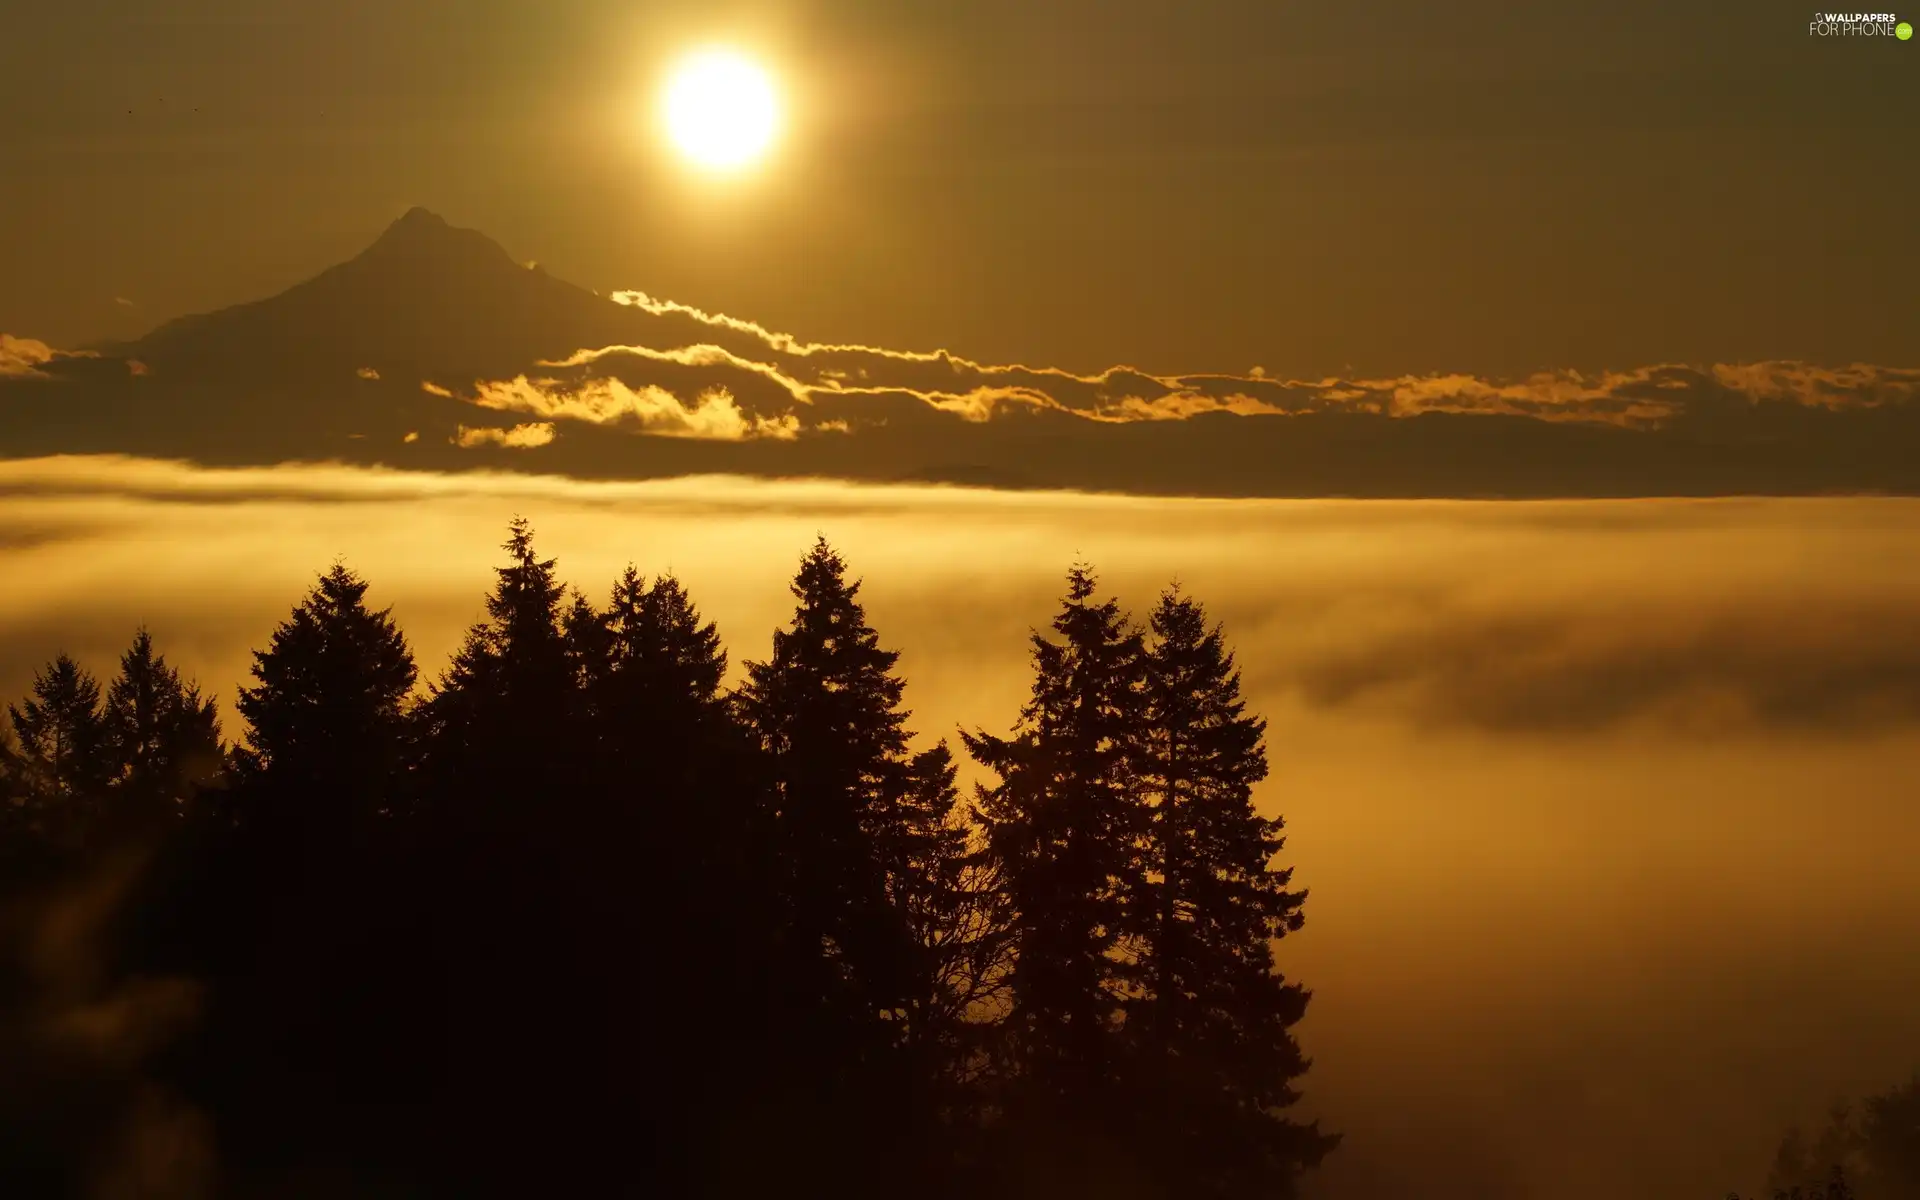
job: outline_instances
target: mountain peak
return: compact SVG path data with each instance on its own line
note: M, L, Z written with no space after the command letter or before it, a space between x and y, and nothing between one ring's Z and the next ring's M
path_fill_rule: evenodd
M443 217L422 206L415 206L410 208L389 226L388 232L451 228Z
M376 241L363 253L362 258L403 257L416 260L421 258L444 259L456 257L486 261L512 261L504 249L480 232L453 226L439 215L424 207L414 206L389 225Z
M581 347L633 340L633 313L575 286L524 267L484 233L452 225L428 208L410 207L358 255L272 297L167 323L125 350L159 374L181 379L236 375L251 379L314 378L350 379L359 368L372 368L384 375L468 379L499 376L541 359L568 355Z

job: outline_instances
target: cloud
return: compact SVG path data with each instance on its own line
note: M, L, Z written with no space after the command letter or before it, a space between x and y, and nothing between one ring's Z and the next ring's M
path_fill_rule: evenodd
M1757 400L1792 400L1806 405L1834 409L1865 405L1872 406L1911 400L1920 390L1920 369L1892 369L1859 363L1837 368L1821 367L1798 362L1764 362L1745 365L1717 365L1712 368L1714 379L1729 390Z
M602 425L631 424L639 431L659 436L725 441L760 439L791 440L799 435L800 420L791 414L772 417L750 416L743 413L734 396L724 387L709 388L688 405L662 387L650 385L635 389L614 378L591 379L570 391L552 380L533 381L522 375L511 381L477 384L474 402L485 408Z
M124 297L115 296L113 303L117 306L131 308L137 307L134 301Z
M376 381L380 379L380 374L377 369L370 367L361 367L356 370L357 377L365 380Z
M127 554L184 513L217 513L298 511L314 529L382 530L373 508L416 514L451 505L491 518L500 509L565 513L593 528L580 544L597 544L612 517L644 525L661 515L698 516L732 535L757 514L791 512L798 530L866 530L874 548L963 573L989 561L1038 581L1030 610L1048 611L1058 564L1084 551L1139 616L1174 571L1225 618L1255 689L1329 713L1373 715L1410 727L1558 736L1648 725L1689 735L1754 731L1830 737L1920 726L1920 574L1888 566L1913 560L1920 501L1906 499L1520 502L1196 500L688 477L657 481L575 480L536 474L408 471L311 465L212 470L135 459L66 457L0 462L0 527L22 529L0 554L25 582L66 577L45 567L61 554L80 564L113 534L101 514L143 512L123 533ZM468 448L544 442L548 432L534 426L463 430ZM916 615L927 636L946 637L971 617ZM46 601L48 620L70 612L65 598Z
M1796 605L1771 596L1692 598L1683 603L1651 603L1629 615L1594 602L1525 600L1465 608L1404 597L1405 609L1422 615L1384 627L1357 620L1341 638L1292 655L1279 673L1314 707L1392 712L1428 728L1465 727L1506 734L1589 733L1617 726L1646 726L1688 736L1713 736L1751 728L1854 735L1920 725L1920 597L1867 594Z
M1856 364L1836 369L1795 362L1708 365L1660 364L1618 371L1553 370L1510 379L1450 373L1377 378L1287 379L1257 365L1244 374L1157 375L1124 365L1087 375L1044 366L985 364L944 350L908 351L856 344L813 343L734 317L627 290L613 294L616 302L725 336L728 346L697 344L675 349L627 345L585 350L548 366L587 369L619 356L759 372L797 401L817 403L827 397L894 393L980 423L1012 402L1030 408L1055 408L1100 422L1169 421L1218 412L1257 416L1314 411L1410 416L1431 412L1518 415L1553 421L1654 428L1684 417L1696 401L1711 406L1731 396L1748 402L1781 401L1831 408L1910 402L1920 391L1920 370Z
M1035 409L1056 409L1061 406L1045 393L1026 388L988 388L982 387L963 393L905 393L937 410L955 414L970 422L983 423L990 421L998 408L1010 405L1022 405ZM889 389L867 388L842 389L848 394L882 395L889 394Z
M757 374L774 383L794 400L804 403L810 402L813 389L775 366L740 356L722 347L709 344L698 344L664 351L636 345L617 345L589 351L581 351L566 359L537 364L543 367L573 367L591 365L608 356L621 355L657 362L692 367L721 367Z
M702 314L688 344L665 349L628 342L577 351L508 378L481 379L457 390L427 382L427 392L470 405L622 433L730 444L803 441L778 457L703 451L697 469L1181 494L1556 497L1920 492L1920 370L1862 364L1834 368L1792 361L1700 366L1667 363L1622 370L1545 370L1510 379L1464 373L1291 379L1269 373L1160 375L1123 365L1089 375L1027 365L983 365L949 354L807 344L732 319ZM690 458L636 457L636 470L669 474ZM620 452L587 437L572 447L602 465ZM850 433L851 448L803 442L809 432Z
M473 428L462 425L457 428L452 442L462 448L472 448L489 444L516 449L538 448L555 440L556 432L553 423L543 422L517 425L507 429L488 427Z
M1156 374L1121 364L1090 375L1046 366L982 363L945 350L907 351L866 345L811 343L742 319L632 292L619 292L616 302L664 318L659 333L690 335L684 345L617 343L534 365L557 373L548 390L590 397L610 378L638 394L653 386L681 396L724 386L747 417L782 419L798 408L885 397L983 425L1015 412L1055 411L1101 424L1184 421L1217 413L1259 418L1321 412L1403 418L1431 413L1517 416L1552 423L1646 430L1667 428L1704 414L1713 420L1766 403L1835 410L1911 403L1920 392L1920 370L1865 365L1829 368L1796 362L1697 365L1661 364L1611 371L1549 370L1509 379L1450 372L1375 378L1289 379L1258 365L1244 374ZM476 384L479 395L496 395L510 380ZM557 414L561 419L596 420L576 412Z
M45 343L38 340L19 338L0 332L0 377L43 377L44 373L39 368L54 359L58 353Z

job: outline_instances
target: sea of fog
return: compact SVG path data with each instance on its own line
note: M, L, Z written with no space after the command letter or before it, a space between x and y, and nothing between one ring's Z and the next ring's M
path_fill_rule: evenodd
M1255 708L1268 718L1272 774L1260 803L1286 815L1296 879L1310 889L1305 930L1281 943L1282 967L1315 991L1300 1037L1314 1061L1302 1108L1348 1136L1313 1186L1318 1197L1713 1197L1758 1186L1783 1125L1818 1114L1832 1098L1886 1088L1920 1059L1920 501L1877 499L1553 502L1204 501L707 479L611 484L504 475L441 476L321 466L216 471L137 459L70 458L0 461L0 696L18 698L36 665L64 647L102 674L142 622L173 661L219 693L232 737L231 693L272 628L320 571L344 559L401 620L430 679L480 612L509 518L526 515L563 577L599 599L624 565L678 574L739 661L766 654L797 559L820 533L847 555L884 643L898 650L922 738L1010 725L1025 694L1028 631L1049 621L1068 565L1083 560L1138 614L1175 580L1224 622Z

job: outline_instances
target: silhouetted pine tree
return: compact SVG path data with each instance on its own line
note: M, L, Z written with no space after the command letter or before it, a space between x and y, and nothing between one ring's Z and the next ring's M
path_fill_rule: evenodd
M604 630L603 669L588 691L594 707L609 723L610 746L630 770L644 767L652 780L681 775L702 764L698 752L731 721L721 688L728 661L713 623L703 622L683 586L673 576L664 576L648 586L631 566L615 584L608 609L594 628Z
M104 739L114 770L112 805L115 823L134 832L150 831L180 817L194 794L217 779L226 764L215 700L202 696L197 686L184 681L155 649L148 631L142 628L122 657L119 673L108 688L104 716Z
M432 1073L429 1013L438 1016L431 983L434 946L416 914L418 889L398 827L409 747L408 703L417 668L391 612L366 606L367 582L338 563L318 578L254 656L251 685L240 689L237 707L247 723L230 786L185 829L151 871L139 903L142 970L184 974L207 985L211 1014L180 1053L179 1087L221 1117L223 1156L232 1173L271 1172L308 1156L383 1157L399 1154L406 1122L390 1115L418 1101Z
M1915 1070L1905 1083L1867 1098L1861 1107L1860 1144L1866 1170L1860 1191L1861 1200L1920 1200L1920 1069Z
M497 570L498 582L486 602L487 618L473 626L445 674L424 703L424 764L435 801L448 807L441 817L459 823L480 822L504 833L512 818L536 812L544 802L567 798L559 776L578 746L580 706L577 676L582 668L562 628L560 605L564 589L554 575L555 561L536 557L530 523L516 517L503 547L512 561Z
M963 1173L977 1164L994 1035L1007 1006L1013 943L1013 915L997 861L956 791L954 759L945 741L915 756L911 766L912 785L889 832L876 839L876 854L886 871L890 904L905 923L910 940L909 989L897 1017L902 1069L914 1090L914 1104L922 1115L922 1169L952 1184L953 1195L972 1189Z
M244 745L235 755L242 780L262 786L257 796L282 808L295 806L313 820L323 811L337 824L357 823L390 811L398 801L400 777L409 755L407 705L418 674L409 646L388 609L375 611L366 606L367 582L340 563L326 572L271 636L267 650L255 652L251 673L256 683L240 690L237 708L248 724Z
M565 625L591 729L594 861L582 873L593 881L595 898L580 918L599 931L585 1004L596 1014L606 1072L603 1112L616 1126L606 1136L627 1145L651 1134L650 1159L657 1188L690 1196L736 1143L752 1077L780 1046L765 1035L774 1024L763 1003L770 989L768 935L775 921L774 875L749 762L752 749L720 691L728 662L715 626L702 620L685 588L669 575L649 584L630 566L615 583L605 613L576 602ZM630 1081L642 1073L652 1085L637 1095Z
M905 913L891 903L892 875L915 869L916 846L928 836L918 794L895 651L881 649L841 557L821 538L803 560L791 588L797 603L791 629L775 632L769 661L749 664L737 706L765 756L771 787L772 828L784 899L782 968L794 1014L801 1023L789 1068L825 1114L850 1103L866 1111L859 1122L901 1153L915 1153L907 1127L923 1115L916 1083L900 1055L900 1016L916 991L914 946ZM856 1164L871 1176L897 1168L868 1151Z
M33 773L14 736L9 722L0 721L0 904L31 889L44 871L60 872L66 855L46 838L41 824L44 814L32 801L31 778ZM9 984L4 956L0 956L0 1011L5 1009L4 994Z
M1160 1181L1171 1192L1204 1197L1289 1196L1299 1169L1316 1164L1338 1140L1282 1115L1299 1098L1291 1083L1308 1068L1290 1029L1304 1014L1309 994L1273 969L1272 942L1301 926L1305 892L1289 890L1292 871L1273 863L1285 843L1282 820L1262 818L1252 807L1252 786L1267 775L1263 721L1246 713L1233 657L1197 602L1170 589L1149 621L1155 638L1147 656L1145 730L1138 742L1138 783L1150 805L1123 924L1131 985L1126 1003L1128 1037L1135 1059L1130 1105Z
M911 983L899 1015L902 1039L935 1070L947 1074L968 1069L968 1028L995 1015L989 1008L1004 989L1010 964L1011 914L991 856L979 840L954 784L957 767L944 740L911 760L909 790L902 796L895 814L876 831L874 852L886 875L889 901L908 929L912 944Z
M99 683L64 652L34 676L31 695L8 712L18 744L12 771L23 823L40 836L68 846L84 841L92 826L113 770L109 757Z
M602 666L582 657L586 644L568 636L569 611L580 635L583 606L566 605L554 561L537 555L529 522L513 520L483 620L475 624L424 705L419 785L437 886L432 902L437 944L447 963L448 1010L438 1033L446 1052L445 1105L438 1128L440 1161L458 1166L455 1192L573 1191L608 1165L607 1123L633 1118L606 1101L617 1075L633 1088L635 1065L607 1052L605 1013L623 996L609 995L603 964L646 951L608 940L617 923L607 911L609 855L634 867L633 846L611 842L606 806L618 801L597 785L594 768L596 733L582 684ZM555 1155L554 1146L573 1144L572 1154Z
M601 683L610 665L611 653L610 633L604 615L597 611L584 593L574 590L561 622L566 653L573 672L575 689L590 696Z
M749 665L738 699L741 713L768 757L774 785L774 814L780 851L790 875L786 885L794 944L817 953L809 1000L840 1012L851 1022L870 1024L897 1006L903 994L903 932L887 901L885 869L873 852L881 826L897 820L913 783L905 712L900 706L905 682L892 673L899 654L881 648L857 598L859 583L847 580L844 561L821 539L803 561L791 589L798 602L791 630L775 631L771 659Z
M1114 1173L1124 1172L1112 1104L1120 1076L1119 1010L1124 980L1118 954L1125 898L1134 892L1141 801L1134 768L1144 719L1144 651L1141 636L1114 600L1094 601L1097 582L1091 568L1076 566L1068 575L1068 593L1052 625L1060 640L1033 634L1034 686L1011 739L972 733L964 736L972 756L999 776L997 784L979 789L978 808L1015 912L1016 956L1010 979L1011 1009L1003 1030L1016 1083L1009 1099L1009 1126L1025 1129L1037 1154L1073 1164L1069 1172L1103 1163Z
M607 611L577 631L570 622L570 642L588 647L584 658L597 664L584 677L604 786L616 793L607 802L633 840L621 847L623 855L645 857L643 870L621 872L660 886L664 898L680 901L717 901L715 889L741 885L744 871L764 872L765 862L747 863L757 809L744 761L750 749L721 689L728 662L715 625L702 619L683 586L669 575L647 585L631 566L615 584Z
M25 765L11 728L11 723L0 723L0 839L10 838L24 823L26 814Z

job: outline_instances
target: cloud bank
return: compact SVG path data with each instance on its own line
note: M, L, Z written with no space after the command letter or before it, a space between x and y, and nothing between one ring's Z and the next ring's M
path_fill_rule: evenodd
M1651 729L1693 737L1756 734L1849 739L1920 727L1920 504L1903 499L1550 502L1368 502L1177 500L710 478L593 482L505 472L443 473L314 466L216 470L130 459L66 458L0 462L0 513L13 515L0 551L28 579L61 580L89 560L76 554L112 532L98 523L123 509L165 523L197 514L260 511L262 521L363 528L368 512L567 512L618 560L586 569L585 585L624 562L623 528L708 527L721 542L665 565L752 554L777 597L785 544L764 550L751 540L766 514L793 514L794 529L855 530L854 549L923 563L929 605L911 618L923 634L978 622L936 598L971 594L965 581L990 561L1035 582L1020 611L1046 611L1062 564L1082 552L1102 567L1138 614L1174 575L1216 604L1243 646L1252 685L1315 710L1414 728L1549 737ZM461 446L536 449L556 436L551 422L462 430ZM130 528L117 556L154 531ZM66 611L67 601L48 594L48 620ZM313 564L290 562L286 577L298 581ZM475 519L473 540L486 545L486 522ZM324 562L324 537L308 549Z
M56 352L44 342L32 339L19 338L8 334L0 333L0 376L37 377L44 376L39 368L56 357Z
M475 381L457 388L430 381L431 390L484 407L659 436L732 441L793 438L811 431L867 429L934 416L955 417L972 426L1042 414L1098 425L1165 424L1221 415L1256 418L1322 414L1400 418L1431 414L1520 417L1555 424L1646 432L1750 418L1761 405L1842 413L1884 408L1920 409L1920 370L1859 364L1835 367L1791 361L1740 364L1660 364L1615 371L1548 370L1513 379L1451 373L1375 378L1290 379L1256 367L1245 373L1156 374L1123 364L1088 375L1045 366L982 363L945 350L909 351L857 344L812 343L747 320L629 291L614 294L614 302L660 319L660 341L613 343L530 365L540 375Z
M727 441L767 438L787 441L797 436L801 424L796 416L764 417L746 415L727 388L716 386L700 393L690 405L660 386L649 384L634 389L617 378L589 379L571 390L550 379L533 381L522 375L510 381L478 384L473 401L484 408L606 425L627 425L638 431L658 436Z
M1122 365L1087 375L1044 366L985 364L942 349L923 353L856 344L811 343L747 320L629 291L614 293L613 301L715 336L713 341L674 346L614 345L582 351L540 366L573 371L579 379L619 379L631 387L675 388L686 376L673 368L705 368L715 382L768 408L789 402L819 407L889 396L982 423L1013 410L1051 410L1105 423L1176 421L1213 413L1259 416L1330 412L1406 417L1428 412L1494 414L1642 429L1660 428L1699 410L1778 400L1834 410L1910 403L1920 396L1920 369L1855 364L1834 368L1789 360L1748 364L1660 364L1619 371L1548 370L1509 380L1454 373L1375 378L1287 379L1256 367L1245 373L1161 375ZM756 376L773 387L732 386L740 376Z
M530 449L546 445L554 440L556 433L553 423L518 424L510 428L476 427L459 426L452 441L462 448L471 448L490 444L512 449Z

